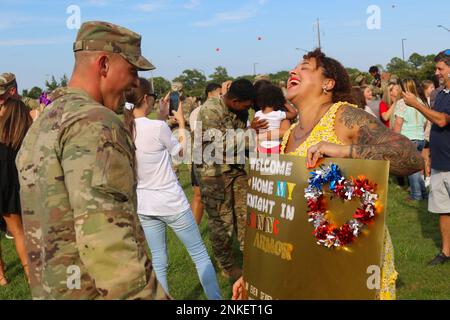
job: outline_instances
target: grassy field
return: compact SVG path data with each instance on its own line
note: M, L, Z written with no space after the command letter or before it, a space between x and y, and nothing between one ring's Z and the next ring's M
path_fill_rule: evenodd
M430 299L450 299L450 264L433 267L426 267L427 262L439 252L440 240L437 216L429 213L426 208L426 203L413 203L406 201L407 192L391 182L389 190L387 223L392 237L395 251L395 261L399 277L397 283L397 291L398 299L404 300L413 299L425 300ZM180 241L169 230L169 285L172 295L177 299L205 299L202 289L198 280L194 265ZM30 294L23 275L20 263L15 253L13 241L5 239L2 234L1 241L4 260L6 264L7 274L10 284L7 288L0 288L0 299L30 299ZM191 198L190 176L186 167L180 167L180 181L189 199ZM224 298L229 298L231 293L231 282L225 279L218 273L219 282ZM200 229L210 254L212 254L206 226L206 216L204 216Z

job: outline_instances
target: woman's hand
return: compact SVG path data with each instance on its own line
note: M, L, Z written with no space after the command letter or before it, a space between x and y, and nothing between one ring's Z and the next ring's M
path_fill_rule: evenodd
M242 296L244 285L244 281L242 276L233 284L232 293L232 300L242 300L243 297Z
M172 109L173 118L180 127L180 128L184 128L185 126L185 121L183 111L182 103L180 101L179 106L177 111L173 110Z
M349 158L351 157L350 153L353 146L348 146L339 145L327 142L322 141L310 147L307 151L307 168L311 168L315 167L319 159L325 156L337 158Z

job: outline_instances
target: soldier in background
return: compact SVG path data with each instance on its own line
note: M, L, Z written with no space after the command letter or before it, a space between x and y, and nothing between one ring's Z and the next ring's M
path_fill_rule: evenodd
M366 79L365 79L364 75L360 74L355 78L355 83L356 81L357 86L361 87L365 85L367 85Z
M245 169L245 165L235 162L230 164L225 155L230 154L237 158L238 150L238 144L229 145L226 143L227 135L232 133L228 130L247 129L248 109L253 105L256 93L252 83L244 79L233 81L233 83L224 83L223 97L208 99L199 110L197 129L201 125L203 140L202 148L196 148L194 142L194 153L200 151L203 156L202 164L198 164L197 159L198 154L194 154L194 160L198 175L201 193L201 198L205 206L208 216L209 233L214 254L224 276L235 279L242 274L241 266L236 263L232 248L233 231L236 231L241 251L243 250L247 211L246 204L246 199L248 178ZM206 159L203 153L212 147L216 150L211 159ZM224 138L215 137L218 129ZM227 148L234 148L228 151Z
M200 188L198 180L198 175L195 163L192 163L191 168L191 181L193 193L191 204L192 211L197 224L200 225L203 216L204 208L203 201L202 203ZM222 87L217 83L210 83L206 86L205 93L206 101L211 100L218 100L220 96ZM192 139L194 139L194 135L196 127L196 124L198 120L198 116L202 106L199 106L192 111L189 118Z
M33 299L143 299L166 298L165 293L157 282L146 249L145 237L136 212L136 185L133 142L122 122L114 112L125 103L124 92L138 85L138 70L154 70L153 65L141 55L141 36L125 28L105 22L85 22L80 29L73 47L75 54L75 67L68 87L54 90L48 110L35 121L25 139L16 161L19 173L24 225L29 262L31 291Z
M10 98L21 99L30 110L34 110L39 108L39 102L37 99L33 99L28 97L21 97L18 93L18 88L17 84L16 77L13 73L2 73L0 76L0 105L2 105Z

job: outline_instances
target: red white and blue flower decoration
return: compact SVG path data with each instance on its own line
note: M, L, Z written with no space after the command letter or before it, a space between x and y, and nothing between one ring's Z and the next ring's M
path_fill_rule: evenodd
M308 185L305 191L305 197L307 201L309 221L313 224L314 228L313 234L317 240L317 244L330 248L343 247L353 242L361 233L366 228L373 223L379 211L379 207L375 204L379 196L375 193L376 185L372 183L364 176L360 176L356 179L353 178L347 179L343 176L339 167L335 163L328 166L322 165L317 169L311 172L311 176L308 181ZM337 226L331 223L326 217L327 213L323 188L325 184L329 184L329 188L332 193L339 198L345 201L350 201L355 197L359 198L361 203L353 215L353 218L341 226Z

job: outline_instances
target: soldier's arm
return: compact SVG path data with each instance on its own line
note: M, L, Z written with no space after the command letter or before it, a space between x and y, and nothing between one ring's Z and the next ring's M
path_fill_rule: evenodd
M232 129L227 127L224 114L220 108L216 108L213 106L208 105L204 105L201 109L198 116L198 121L200 121L201 126L203 134L204 141L214 141L215 143L219 143L216 138L220 136L223 138L223 142L225 142L225 136L227 132L227 129Z
M62 157L61 161L65 177L65 183L73 210L77 245L81 260L88 273L94 280L98 291L106 299L119 299L126 298L144 288L146 280L144 263L141 258L143 249L138 240L139 234L136 229L137 217L134 211L134 179L129 150L129 145L125 145L117 136L116 132L98 122L84 124L80 121L67 131L62 140Z

